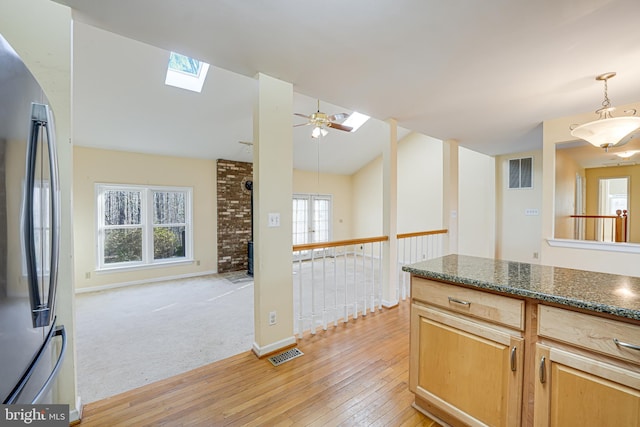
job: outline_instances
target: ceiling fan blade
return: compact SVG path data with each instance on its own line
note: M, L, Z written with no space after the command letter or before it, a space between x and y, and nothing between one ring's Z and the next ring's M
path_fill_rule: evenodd
M312 123L302 123L304 124L299 124L293 125L293 127L297 127L306 126L310 125Z
M351 127L342 125L337 123L332 123L332 122L327 124L328 127L339 130L350 132L353 128Z
M343 120L349 117L351 115L348 113L339 113L328 117L328 118L330 121Z
M294 115L306 118L306 119L310 119L310 116L305 115L300 113L293 113Z

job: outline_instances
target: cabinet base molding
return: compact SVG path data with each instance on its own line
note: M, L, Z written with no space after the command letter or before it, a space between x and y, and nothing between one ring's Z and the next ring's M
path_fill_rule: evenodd
M428 401L416 395L414 402L411 406L433 420L443 427L447 427L456 426L460 425L460 421L450 415ZM465 424L463 425L466 427L469 425Z

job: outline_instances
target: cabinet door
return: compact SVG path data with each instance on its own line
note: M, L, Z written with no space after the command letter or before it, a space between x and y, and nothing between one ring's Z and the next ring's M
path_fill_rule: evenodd
M411 365L411 386L417 395L469 425L512 426L520 425L520 410L522 387L523 353L523 339L471 321L418 307L413 318L412 342L417 341L417 346L412 347L412 355L418 354L417 359Z
M562 350L538 344L536 347L537 375L535 390L535 404L534 425L539 426L565 427L600 426L615 426L640 427L640 373L608 364Z

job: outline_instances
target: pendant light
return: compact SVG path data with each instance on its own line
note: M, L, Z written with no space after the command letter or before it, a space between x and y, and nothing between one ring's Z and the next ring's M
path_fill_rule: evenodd
M586 141L597 147L604 148L606 152L609 148L615 146L629 134L640 128L640 117L635 116L637 110L625 110L626 117L613 117L612 113L616 108L611 106L607 91L608 87L607 84L608 80L616 75L615 71L596 76L596 80L604 82L604 98L601 108L595 111L599 115L598 119L578 126L571 129L571 135L577 137Z

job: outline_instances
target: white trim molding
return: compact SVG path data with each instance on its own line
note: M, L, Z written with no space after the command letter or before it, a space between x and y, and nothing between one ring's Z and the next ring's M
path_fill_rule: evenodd
M547 239L548 246L556 247L560 247L576 249L582 249L602 251L617 252L640 254L640 244L630 243L618 243L608 242L590 241L566 239Z
M159 282L183 279L214 274L217 274L217 271L205 271L201 272L170 276L164 276L156 278L151 278L133 281L116 283L105 285L88 287L76 288L74 293L78 294L101 291L136 285Z
M269 344L265 346L261 347L255 342L253 343L252 350L257 357L262 357L275 352L279 350L296 344L297 342L295 335L282 340Z
M399 302L398 300L392 301L388 301L383 299L382 302L382 306L385 308L393 308L398 306Z
M83 405L80 396L78 396L76 400L75 408L71 409L69 415L69 422L72 423L76 422L81 420L82 416L83 409Z

